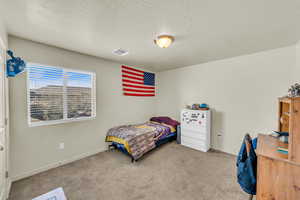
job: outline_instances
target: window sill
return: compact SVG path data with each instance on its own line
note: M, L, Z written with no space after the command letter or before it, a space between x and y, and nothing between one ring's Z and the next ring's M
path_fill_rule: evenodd
M33 122L28 122L29 127L33 127L44 126L60 124L75 122L85 121L92 120L96 119L96 115L95 117L85 117L73 119L57 120L49 121Z

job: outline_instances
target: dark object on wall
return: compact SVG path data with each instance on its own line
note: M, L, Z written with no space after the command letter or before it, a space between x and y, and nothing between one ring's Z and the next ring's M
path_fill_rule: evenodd
M8 50L7 53L11 58L12 59L8 59L6 65L7 63L7 76L10 77L14 77L18 74L24 71L26 66L26 64L24 60L23 60L19 57L14 57L13 52L10 50Z
M181 127L179 124L177 127L177 143L180 144L181 144Z
M296 83L290 87L288 91L288 96L291 97L299 97L300 95L300 84Z

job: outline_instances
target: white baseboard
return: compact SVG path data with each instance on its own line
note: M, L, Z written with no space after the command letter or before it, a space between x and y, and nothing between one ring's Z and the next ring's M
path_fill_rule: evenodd
M219 152L224 153L228 155L235 156L237 156L237 154L229 152L222 150L214 148L212 148L210 149L216 152Z
M103 152L107 150L107 148L102 148L104 149L100 149L93 151L85 153L72 157L72 158L61 161L47 165L37 169L19 174L15 175L11 177L11 181L14 182L24 178L26 178L34 175L51 169L67 164L84 158L87 157L94 155L98 153Z

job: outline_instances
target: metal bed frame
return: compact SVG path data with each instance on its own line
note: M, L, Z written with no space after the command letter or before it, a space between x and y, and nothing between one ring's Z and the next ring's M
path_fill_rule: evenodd
M175 133L175 134L169 137L164 138L155 142L156 147L148 152L146 154L166 143L171 142L175 140L176 140L177 136L177 133ZM128 152L123 149L119 148L117 143L113 142L113 143L109 145L109 149L110 151L113 150L117 149L118 150L127 155L131 157L131 162L133 163L138 161L140 159L134 159Z

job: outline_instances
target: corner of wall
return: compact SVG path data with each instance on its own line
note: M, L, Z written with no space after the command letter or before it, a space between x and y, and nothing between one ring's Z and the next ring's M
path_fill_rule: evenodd
M179 116L180 111L185 104L190 104L196 102L205 102L209 104L213 110L212 119L212 148L231 154L237 154L243 137L246 132L251 132L253 137L258 133L268 133L276 128L277 120L277 111L276 102L278 97L286 94L288 88L293 80L299 76L298 81L300 81L300 44L298 44L297 53L298 62L296 67L296 45L256 53L202 64L195 65L179 69L171 70L158 73L158 97L157 110L160 114L167 115L172 117ZM259 96L259 101L256 100Z
M296 45L296 58L298 62L299 65L300 63L300 40L299 40Z
M293 71L292 72L292 84L296 82L298 82L299 84L300 80L300 74L299 76L300 72L300 40L296 43L295 48L295 67Z
M0 17L0 44L6 48L7 48L8 44L7 46L7 39L8 37L6 28L4 24L4 23Z

